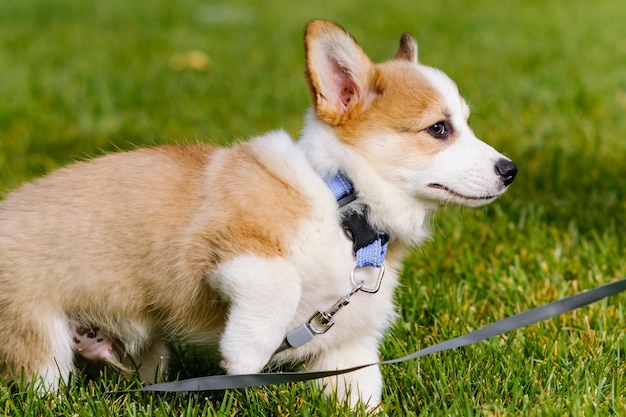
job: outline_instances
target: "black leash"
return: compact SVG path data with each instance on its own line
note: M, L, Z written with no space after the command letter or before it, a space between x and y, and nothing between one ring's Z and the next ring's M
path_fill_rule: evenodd
M564 314L626 290L626 278L619 280L515 315L501 320L465 335L439 343L405 356L376 363L366 364L345 369L331 371L307 372L266 373L238 375L219 375L195 378L152 385L133 390L119 391L111 394L121 394L139 392L193 392L244 388L249 387L273 385L305 381L340 375L359 370L367 367L399 363L419 358L430 354L463 347L506 333Z

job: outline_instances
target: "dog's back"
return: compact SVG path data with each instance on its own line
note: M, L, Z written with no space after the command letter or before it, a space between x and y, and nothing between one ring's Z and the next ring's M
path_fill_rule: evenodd
M189 146L155 150L140 150L106 156L87 163L73 164L12 193L0 204L0 338L0 357L11 367L23 366L27 374L49 375L46 382L53 387L60 373L65 374L70 370L73 353L69 340L71 315L80 315L89 320L97 318L101 321L104 312L112 313L106 320L115 321L127 312L134 321L144 319L137 314L141 306L151 302L150 272L171 268L172 260L178 255L169 251L163 251L157 255L156 246L162 246L175 239L177 230L193 208L196 183L201 180L202 168L213 151L209 148ZM5 371L19 372L19 368Z

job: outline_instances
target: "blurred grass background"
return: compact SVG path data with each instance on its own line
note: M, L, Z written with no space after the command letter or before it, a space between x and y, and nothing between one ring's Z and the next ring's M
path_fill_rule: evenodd
M382 354L386 358L401 355L526 309L625 275L626 173L626 3L611 1L461 1L417 2L412 0L362 1L233 1L221 3L198 0L109 1L57 0L3 0L0 4L0 193L72 161L139 146L186 141L201 141L224 144L280 127L297 136L308 104L301 39L305 23L315 18L330 18L348 29L375 61L393 57L401 32L409 31L419 42L421 62L444 69L457 83L474 111L470 121L477 135L518 162L521 172L508 193L491 207L478 210L450 208L435 217L433 239L408 257L398 300L401 317L386 339ZM626 406L624 295L577 312L474 347L384 369L386 388L383 408L387 415L611 415L623 413ZM221 412L226 415L345 415L347 408L338 407L304 385L237 391L206 398L106 397L103 393L122 381L88 382L60 396L40 398L28 389L16 390L0 383L0 412L15 415L212 415Z

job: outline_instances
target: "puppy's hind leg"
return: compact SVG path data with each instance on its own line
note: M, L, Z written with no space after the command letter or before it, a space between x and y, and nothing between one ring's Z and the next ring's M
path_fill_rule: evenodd
M45 391L57 389L61 380L68 382L70 374L74 371L74 355L67 317L62 313L46 313L40 308L21 305L9 321L4 321L0 327L0 356L6 369L5 373L13 373L7 376L16 376L22 369L27 379L39 378L38 388ZM2 312L6 313L9 309Z
M283 258L263 258L250 255L238 257L218 267L219 288L231 302L226 327L220 342L220 350L224 359L223 364L229 374L258 373L267 363L284 338L289 324L294 317L301 293L300 278L294 267Z

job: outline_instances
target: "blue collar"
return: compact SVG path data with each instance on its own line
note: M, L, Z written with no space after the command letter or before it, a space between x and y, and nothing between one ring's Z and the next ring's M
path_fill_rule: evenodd
M376 230L370 224L367 219L367 206L361 210L352 210L348 209L343 211L341 223L348 233L353 242L353 252L356 258L356 268L373 267L380 268L384 262L390 237L387 233ZM357 194L351 182L343 172L339 171L337 174L324 180L333 193L341 209L357 199Z

